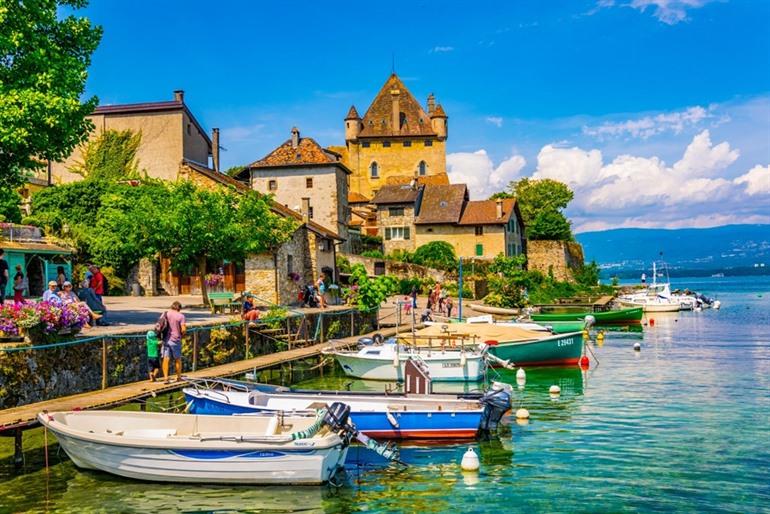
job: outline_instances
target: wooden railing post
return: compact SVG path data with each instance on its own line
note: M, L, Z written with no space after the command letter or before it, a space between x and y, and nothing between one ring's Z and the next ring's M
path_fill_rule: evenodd
M193 339L192 362L192 372L196 371L197 367L198 354L199 336L199 331L195 330L193 333Z
M319 339L320 343L324 343L324 331L323 316L323 312L319 313Z
M250 355L250 336L248 322L244 322L244 334L245 348L244 359L249 359Z
M355 330L354 325L355 321L354 312L352 309L350 312L350 325L351 329L350 331L350 335L352 338L355 334Z
M107 339L102 337L102 360L101 365L102 377L101 388L102 390L107 388L108 381L107 372Z

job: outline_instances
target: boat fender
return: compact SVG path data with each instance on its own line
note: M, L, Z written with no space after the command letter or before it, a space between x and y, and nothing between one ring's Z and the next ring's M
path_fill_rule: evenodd
M517 384L520 385L525 385L526 381L526 373L524 369L520 367L517 372L516 375Z
M399 428L399 426L398 422L393 414L388 410L387 412L386 410L386 416L390 424L395 428Z

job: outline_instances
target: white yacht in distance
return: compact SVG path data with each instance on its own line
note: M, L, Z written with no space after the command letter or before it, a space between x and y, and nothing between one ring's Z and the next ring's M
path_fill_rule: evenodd
M669 282L657 284L657 270L656 263L653 261L653 281L644 291L620 296L617 302L626 307L642 307L645 312L676 312L682 309L692 309L693 305L688 300L683 308L683 302L672 295Z

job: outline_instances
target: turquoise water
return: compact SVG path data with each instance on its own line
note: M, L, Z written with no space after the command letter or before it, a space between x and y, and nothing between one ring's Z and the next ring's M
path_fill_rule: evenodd
M529 512L770 512L770 277L721 278L674 281L673 287L697 289L722 300L722 310L654 315L655 325L640 333L609 332L603 344L592 347L600 362L585 373L575 368L529 369L526 388L516 394L516 402L530 411L532 420L523 427L510 419L491 441L439 446L405 446L402 453L408 469L358 462L364 450L352 449L347 481L343 487L195 487L141 483L94 472L79 472L54 445L49 446L50 468L44 471L40 430L28 433L25 472L12 472L10 440L0 439L0 512L175 512ZM458 464L467 446L474 446L482 457L479 474L463 474ZM351 381L341 376L309 381L300 385L343 387ZM556 402L549 398L548 387L559 383L562 395ZM363 389L382 385L355 381L350 388ZM633 352L633 342L642 342L642 352Z

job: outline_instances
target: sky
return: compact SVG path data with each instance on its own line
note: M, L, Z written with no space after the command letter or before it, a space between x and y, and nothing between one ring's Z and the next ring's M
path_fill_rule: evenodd
M278 2L170 0L121 2L110 0L96 0L78 12L104 27L104 38L93 58L86 89L104 104L168 100L175 89L184 89L187 104L204 127L222 129L222 168L250 163L262 157L288 138L293 125L323 145L344 145L343 119L352 104L362 115L393 69L422 104L432 92L448 114L447 167L452 183L467 183L473 199L483 199L521 177L552 178L568 183L576 195L567 212L577 232L622 227L692 227L742 223L770 223L770 2L763 0L591 0L436 2Z

